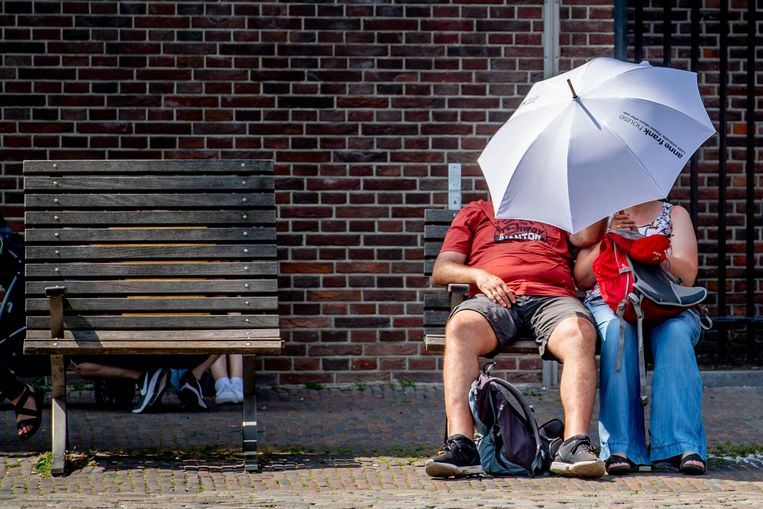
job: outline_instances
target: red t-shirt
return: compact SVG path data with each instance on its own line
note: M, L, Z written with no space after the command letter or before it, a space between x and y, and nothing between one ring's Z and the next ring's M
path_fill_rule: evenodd
M568 245L569 233L554 226L534 221L495 219L492 203L481 200L467 205L455 217L445 238L440 252L451 251L466 255L466 265L480 268L502 278L513 292L518 295L559 296L577 296L571 272L573 258ZM469 293L473 295L481 291L473 284Z

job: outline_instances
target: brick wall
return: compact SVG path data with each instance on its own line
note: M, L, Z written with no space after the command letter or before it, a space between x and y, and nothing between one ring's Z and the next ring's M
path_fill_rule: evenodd
M464 201L485 196L476 159L489 138L510 115L533 82L543 77L542 1L484 0L351 2L5 1L1 5L0 134L2 138L1 211L18 229L22 229L21 161L27 159L269 158L276 161L282 325L287 343L284 355L260 359L267 383L396 381L440 381L439 356L422 354L421 301L430 284L422 275L423 212L426 208L446 206L448 162L462 163ZM562 1L561 17L562 71L598 55L612 55L612 4L606 0ZM518 380L539 380L537 358L503 359L502 369Z
M699 192L697 228L700 260L699 283L711 290L707 301L712 315L746 316L747 266L746 246L748 220L753 222L754 259L752 263L755 274L755 318L763 315L763 227L763 92L763 67L747 70L748 1L728 1L727 99L724 106L720 100L721 65L720 60L720 2L716 0L705 0L697 2L673 2L670 17L670 67L690 69L691 41L691 5L698 2L700 18L698 80L707 110L718 131L726 133L726 152L720 153L720 135L710 138L699 152L698 174ZM763 363L763 331L749 333L742 330L725 334L709 333L698 349L701 363L709 364ZM664 50L663 35L665 20L664 2L660 0L643 1L643 57L656 65L663 65ZM747 72L756 72L754 139L755 192L754 208L748 216L746 201L747 117L746 111ZM670 198L690 209L690 172L687 166ZM629 59L634 59L635 39L635 2L631 0L628 12L629 26ZM725 244L726 254L724 259L719 259L720 217L726 220ZM762 56L759 18L756 36L756 58L759 63ZM720 188L726 186L726 210L719 210ZM720 160L726 161L726 182L720 180ZM726 272L725 286L721 287L718 270L724 264ZM725 106L726 128L720 124L720 110ZM726 306L719 307L719 291L724 292Z

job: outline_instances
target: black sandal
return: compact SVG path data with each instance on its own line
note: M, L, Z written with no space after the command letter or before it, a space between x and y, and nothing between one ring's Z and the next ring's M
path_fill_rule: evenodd
M40 426L42 421L42 409L44 401L44 393L40 390L36 390L30 386L26 386L14 408L16 416L32 416L30 418L17 421L17 431L21 431L25 426L31 426L31 429L24 433L18 435L18 440L23 441L28 440L36 433ZM31 395L35 403L35 410L23 408Z
M615 454L611 454L605 462L606 471L610 475L624 475L630 473L639 472L639 467L628 458Z
M702 459L697 453L692 453L685 456L681 457L679 465L679 471L684 474L689 475L703 475L706 471L706 461ZM697 462L702 464L700 465L694 464L688 462Z

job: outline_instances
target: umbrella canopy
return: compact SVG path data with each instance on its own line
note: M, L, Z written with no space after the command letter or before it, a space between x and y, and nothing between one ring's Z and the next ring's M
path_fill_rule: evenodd
M650 65L629 63L609 58L597 58L573 70L535 84L519 107L488 143L478 161L485 176L498 218L528 219L548 223L574 233L621 209L647 201L666 197L682 168L694 152L715 130L701 101L695 73Z

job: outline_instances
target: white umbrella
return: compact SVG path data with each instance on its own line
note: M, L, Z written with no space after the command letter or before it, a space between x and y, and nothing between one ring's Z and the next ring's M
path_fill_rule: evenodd
M548 223L574 233L621 209L647 201L666 197L682 168L697 148L715 131L700 98L695 73L649 65L628 63L609 58L597 58L577 68L534 85L520 106L490 141L478 160L486 179L498 218L528 219Z

